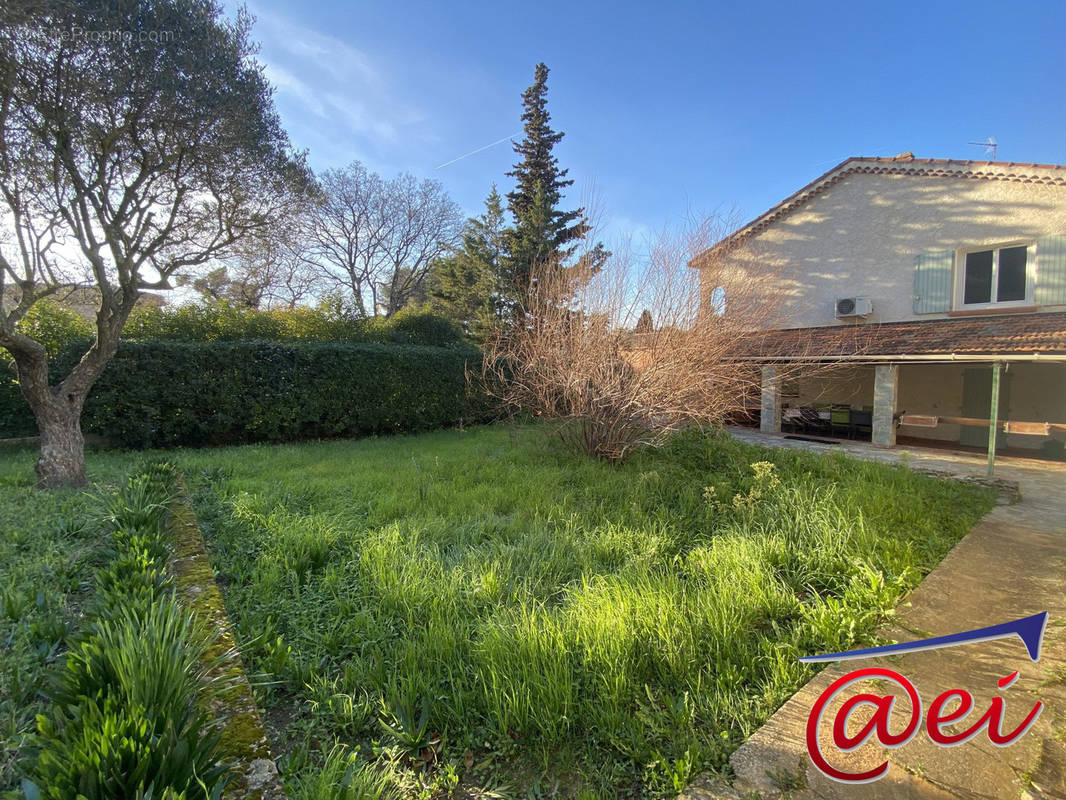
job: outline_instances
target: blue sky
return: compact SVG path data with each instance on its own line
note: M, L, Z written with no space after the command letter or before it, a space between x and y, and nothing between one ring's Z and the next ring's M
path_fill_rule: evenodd
M599 198L607 234L647 234L689 212L734 211L747 221L850 155L892 155L909 149L919 157L985 159L984 150L967 142L996 137L999 160L1066 163L1066 60L1063 56L1066 2L792 2L772 3L340 2L311 4L287 0L256 0L248 5L258 21L253 29L286 126L296 146L307 149L316 170L357 160L389 177L401 171L441 180L468 213L477 213L493 181L505 192L514 155L506 142L439 169L439 165L520 131L520 95L539 60L550 66L549 107L555 128L567 132L556 153L574 178L570 206L591 190Z

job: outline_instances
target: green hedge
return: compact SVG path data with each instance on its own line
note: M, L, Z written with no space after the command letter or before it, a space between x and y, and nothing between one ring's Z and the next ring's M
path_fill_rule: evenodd
M0 438L36 436L38 432L32 412L22 395L18 385L12 376L6 369L7 365L0 361Z
M155 341L121 343L117 354L89 394L82 418L83 432L100 435L118 445L131 448L210 445L257 441L275 441L427 430L487 417L489 408L485 398L467 396L467 367L477 365L481 355L473 348L341 342L197 342ZM29 436L37 433L32 413L12 378L0 375L0 437ZM70 343L54 362L55 377L66 373L88 346L84 340Z
M425 311L407 309L388 318L352 319L333 308L263 311L217 303L165 309L138 307L124 330L117 367L110 367L89 397L82 428L128 446L197 444L424 429L450 423L473 412L454 412L466 387L457 388L463 362L476 354L453 321ZM45 345L52 360L52 381L60 380L87 348L93 326L75 312L44 301L33 308L19 327ZM30 436L38 433L32 414L20 392L7 352L0 349L0 438ZM349 407L342 409L314 397L318 387ZM285 396L307 396L307 410L295 409ZM338 375L348 376L342 391L322 383L336 380ZM368 371L381 370L381 386L361 376ZM387 411L373 407L379 401L389 403ZM204 370L195 368L202 358Z
M405 345L327 343L209 342L124 342L88 397L83 416L83 429L126 447L196 446L256 441L278 441L434 429L472 418L482 404L467 397L466 367L480 357L476 350ZM75 343L57 359L59 370L67 368L81 351Z

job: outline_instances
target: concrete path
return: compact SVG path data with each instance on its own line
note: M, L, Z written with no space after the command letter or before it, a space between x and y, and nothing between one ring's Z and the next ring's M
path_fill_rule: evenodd
M1010 798L1066 800L1066 465L1006 457L997 461L996 476L1019 482L1022 498L1017 504L998 506L981 520L899 608L893 626L883 632L887 638L902 641L969 630L1045 611L1050 612L1040 662L1032 663L1018 637L906 655L833 664L812 679L731 757L733 776L728 782L709 778L698 779L681 797L695 800L790 797L799 800ZM834 680L852 670L872 666L885 666L907 677L919 691L926 711L934 698L945 690L963 688L974 694L974 709L957 730L968 728L989 707L992 697L1002 697L1005 707L1001 730L1011 732L1040 700L1045 707L1030 731L1009 747L994 747L984 729L967 743L946 749L933 744L923 726L915 738L898 749L885 750L874 740L847 754L833 749L831 727L835 711L849 697L862 691L884 696L894 690L893 684L864 682L845 690L829 704L820 729L828 762L851 773L889 762L889 771L880 781L864 784L836 783L814 768L806 750L805 729L812 705ZM737 438L763 445L846 451L856 457L887 462L906 462L912 467L959 476L984 476L986 460L975 456L920 449L879 450L857 442L834 446L799 442L744 429L731 430ZM898 731L909 717L910 703L901 697L891 730ZM857 709L847 728L853 734L870 715L868 706ZM997 680L1019 670L1019 680L1007 689L998 689Z

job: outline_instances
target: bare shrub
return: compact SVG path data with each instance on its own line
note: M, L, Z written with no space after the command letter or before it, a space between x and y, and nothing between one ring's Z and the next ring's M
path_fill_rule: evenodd
M779 303L774 272L737 270L708 249L729 229L719 217L689 221L679 232L664 232L639 251L631 241L620 244L600 273L582 277L565 270L540 268L531 283L526 317L487 342L485 362L490 385L505 404L554 422L553 429L572 450L613 461L624 459L636 446L661 444L668 433L688 424L717 424L757 403L760 376L758 364L736 359L738 346L770 327Z

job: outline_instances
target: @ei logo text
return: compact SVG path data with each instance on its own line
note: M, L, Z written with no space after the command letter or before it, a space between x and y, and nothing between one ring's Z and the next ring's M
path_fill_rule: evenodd
M822 693L811 708L806 725L806 744L811 761L818 770L831 779L847 783L869 783L882 778L890 768L887 760L873 768L852 772L842 767L833 752L850 753L873 739L886 749L898 748L922 734L941 747L957 746L985 734L993 745L1005 747L1019 740L1033 725L1044 708L1040 701L1027 710L1020 724L1004 729L1006 701L1003 696L994 696L987 708L976 708L973 694L965 688L954 688L941 692L926 705L915 686L902 673L883 667L867 667L849 672L833 681ZM1042 613L970 631L892 645L800 658L803 662L811 663L863 659L913 651L939 649L1017 636L1022 640L1032 661L1038 661L1048 614ZM865 682L873 682L873 690L850 695L827 719L827 712L834 699L848 688ZM1004 673L996 682L998 690L1006 690L1018 679L1018 670ZM853 715L860 709L870 713L867 721L849 726ZM896 692L906 697L902 707L898 706Z

